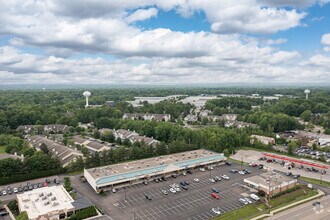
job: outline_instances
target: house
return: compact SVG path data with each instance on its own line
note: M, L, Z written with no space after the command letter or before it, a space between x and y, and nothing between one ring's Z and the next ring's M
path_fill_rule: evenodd
M137 133L134 131L127 130L121 129L115 130L114 128L113 133L116 140L119 138L122 140L128 139L132 144L136 142L143 142L148 145L150 146L154 146L160 143L160 142L152 137L141 136Z
M114 102L116 101L107 101L106 100L105 105L108 106L114 107L116 103Z
M254 128L258 126L255 124L245 122L241 121L227 120L229 121L226 121L224 126L228 128L232 127L241 128L245 128L249 127Z
M52 124L48 125L24 125L18 126L16 130L19 131L21 130L22 131L26 134L39 133L43 132L50 133L65 133L69 132L71 127L66 125L58 124Z
M159 121L166 121L166 122L170 120L171 118L170 114L157 114L139 113L125 113L122 118L125 119L137 120L141 120L152 121L152 120Z
M46 145L49 152L49 153L58 158L62 166L65 167L72 161L76 161L77 157L83 156L83 154L75 149L61 144L56 141L51 140L46 137L45 137L38 135L32 135L34 136L29 136L28 135L27 140L30 144L30 145L38 149L36 150L40 150L40 146L44 144Z
M188 123L192 123L197 122L198 118L197 115L188 114L184 119L184 121Z
M81 146L85 146L89 151L94 153L97 152L101 152L105 150L109 150L111 149L109 145L102 141L96 140L91 138L87 139L81 137L77 135L75 136L73 136L72 139L74 142L74 144Z
M258 135L251 135L252 141L251 139L251 143L254 143L254 139L256 139L256 140L261 142L261 143L266 145L270 144L275 145L275 139L271 137L264 136Z

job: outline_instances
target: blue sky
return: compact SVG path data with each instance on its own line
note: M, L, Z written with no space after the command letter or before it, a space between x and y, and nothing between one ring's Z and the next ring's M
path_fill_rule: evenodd
M1 7L0 14L0 84L33 83L72 83L89 82L93 83L136 84L232 83L297 83L314 81L321 82L330 81L330 0L302 0L298 1L286 0L216 0L158 1L154 0L144 1L129 0L115 1L101 0L97 1L87 0L52 0L38 2L31 0L24 1L14 0L10 1L0 0Z

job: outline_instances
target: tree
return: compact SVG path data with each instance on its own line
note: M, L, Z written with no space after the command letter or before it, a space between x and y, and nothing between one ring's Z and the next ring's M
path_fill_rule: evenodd
M309 122L311 120L312 112L310 110L306 110L300 115L300 119L301 117L305 122Z
M44 143L43 142L40 146L40 150L46 154L50 153L49 152L49 150L46 144Z
M24 211L20 213L16 218L16 220L28 220L28 216L26 211Z

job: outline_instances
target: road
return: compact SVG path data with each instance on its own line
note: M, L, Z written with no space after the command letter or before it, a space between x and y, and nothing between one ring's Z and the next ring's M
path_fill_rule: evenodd
M298 220L296 219L303 220L326 220L330 219L330 196L327 196L320 199L308 202L298 206L285 211L281 212L277 214L272 217L266 218L268 220ZM312 203L316 201L320 201L320 205L313 206Z

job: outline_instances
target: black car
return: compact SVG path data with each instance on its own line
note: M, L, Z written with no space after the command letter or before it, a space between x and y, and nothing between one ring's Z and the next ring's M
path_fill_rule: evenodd
M181 185L181 188L185 190L188 190L188 187L184 185Z
M47 184L50 184L52 182L48 179L45 180Z
M293 175L294 180L295 179L298 179L300 176L298 173L297 175Z
M19 187L18 188L18 192L22 192L23 191L23 187L21 186Z
M184 181L187 186L188 184L189 186L190 182L186 181Z
M164 177L162 177L160 178L164 181L166 181L168 180Z
M182 186L185 186L186 185L185 181L184 181L180 182L181 187Z
M229 166L233 165L229 162L227 161L226 161L225 164Z
M286 172L286 176L291 176L292 174L292 172L288 172L287 174Z
M249 170L245 169L243 169L243 172L246 174L250 174L251 172Z
M176 178L178 176L174 174L170 175L174 178Z
M313 207L314 206L320 205L320 203L321 202L317 201L313 203Z
M23 189L24 191L28 191L29 189L29 187L28 186L24 186Z
M145 198L148 200L152 200L150 196L149 195L145 195Z
M187 171L188 174L192 174L192 171L188 170Z

